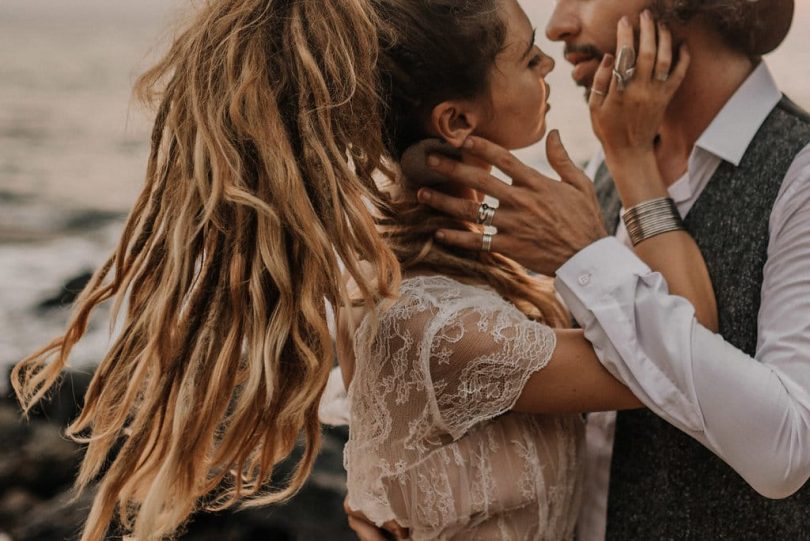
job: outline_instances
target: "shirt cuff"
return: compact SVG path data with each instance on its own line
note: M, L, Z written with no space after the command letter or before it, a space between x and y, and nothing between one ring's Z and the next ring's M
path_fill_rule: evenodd
M614 237L607 237L590 245L578 253L558 270L556 276L557 288L563 299L572 311L577 307L588 308L621 285L627 283L629 277L648 275L653 271L629 248ZM586 317L586 314L573 313L575 318Z

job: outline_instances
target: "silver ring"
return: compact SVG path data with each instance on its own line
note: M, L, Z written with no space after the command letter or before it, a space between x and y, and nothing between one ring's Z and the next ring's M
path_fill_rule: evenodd
M483 223L486 227L491 227L496 213L497 207L487 206L485 213L485 217Z
M607 95L607 93L599 90L594 87L591 88L591 93L598 95L602 97L606 97Z
M492 218L494 217L495 208L490 206L486 203L482 203L478 209L477 224L491 225Z
M492 243L494 236L492 233L484 233L482 239L482 244L481 251L486 252L490 252L491 250Z
M665 73L658 73L656 74L655 75L655 79L660 82L665 83L667 82L669 78L669 74Z
M632 79L635 73L636 57L636 51L631 47L624 46L619 52L614 65L613 74L617 81L617 89L623 92L627 85Z

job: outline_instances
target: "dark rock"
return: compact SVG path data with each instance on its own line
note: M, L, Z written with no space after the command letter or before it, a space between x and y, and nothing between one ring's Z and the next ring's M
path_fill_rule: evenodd
M38 310L43 311L55 308L60 308L72 304L76 299L92 277L92 271L85 271L71 278L64 284L59 292L54 296L41 301L37 306Z
M47 541L77 538L92 502L93 490L89 490L77 499L73 498L72 483L81 458L81 447L63 436L64 427L79 411L81 400L91 376L87 374L69 372L47 402L33 413L29 421L22 421L17 403L7 399L0 401L0 533L7 532L14 541ZM280 505L256 509L230 510L218 513L199 513L192 518L178 538L185 541L322 540L347 541L356 539L349 528L342 507L345 490L345 475L342 465L342 448L348 436L347 429L325 427L321 451L311 477L299 493L290 501ZM290 474L292 460L278 467L279 480Z
M65 229L72 231L93 231L104 225L114 222L120 222L126 215L119 212L114 212L92 209L88 209L78 213L74 214L67 219L64 225Z

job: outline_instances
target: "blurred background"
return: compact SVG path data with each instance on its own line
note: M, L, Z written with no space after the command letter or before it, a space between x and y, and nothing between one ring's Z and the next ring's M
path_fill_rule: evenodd
M8 396L7 372L11 364L59 333L68 315L67 307L92 271L111 251L126 215L142 185L151 117L129 96L133 81L166 46L171 26L190 4L185 0L138 0L130 3L105 0L0 0L0 374L0 395ZM60 430L76 412L74 395L80 396L91 368L108 346L108 329L102 312L74 354L70 390L39 412L29 424L19 423L16 405L6 397L0 404L0 540L72 538L88 506L87 498L68 504L68 488L79 459L77 448L60 436ZM343 481L341 459L343 432L329 429L317 472L303 493L283 508L195 518L188 528L185 539L351 539L341 508ZM557 58L557 68L548 80L553 88L549 126L559 128L573 158L584 163L597 148L591 133L582 91L574 85L559 46L540 39L540 46ZM793 31L784 45L767 59L782 89L803 107L810 110L810 38L803 32L810 23L810 1L799 0ZM554 4L551 0L522 1L534 24L542 30ZM519 151L521 159L546 170L542 146Z

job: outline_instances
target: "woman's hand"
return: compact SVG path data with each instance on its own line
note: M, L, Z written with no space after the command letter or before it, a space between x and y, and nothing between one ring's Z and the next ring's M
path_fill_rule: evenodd
M384 524L383 528L381 529L374 525L362 512L358 511L352 510L348 504L348 496L344 501L344 510L347 515L349 525L360 541L387 541L386 532L398 540L404 540L409 538L409 530L401 526L392 520Z
M644 200L667 195L655 162L654 147L667 107L684 79L690 62L688 50L684 44L680 49L679 61L673 70L672 34L664 24L658 24L658 35L656 39L656 24L648 9L641 14L639 50L634 54L634 30L627 16L619 22L617 36L617 52L637 56L633 75L622 83L614 73L614 57L606 55L594 79L589 104L593 128L605 151L606 162L614 177L626 208ZM644 179L640 185L637 179Z

